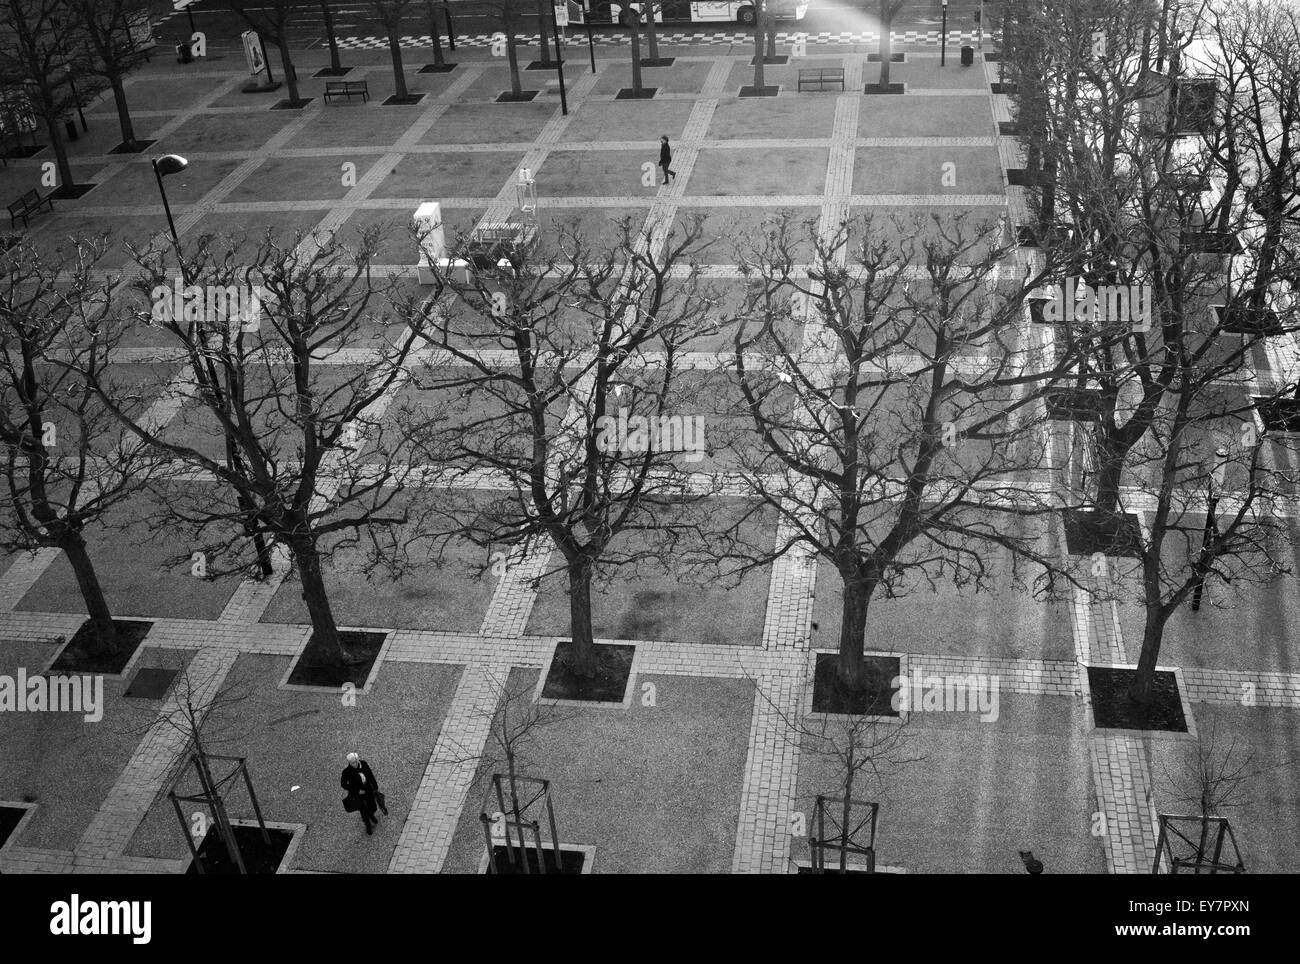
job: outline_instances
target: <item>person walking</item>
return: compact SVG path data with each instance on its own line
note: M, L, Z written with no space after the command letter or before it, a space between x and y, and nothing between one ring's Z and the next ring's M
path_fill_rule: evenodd
M672 179L676 177L676 173L671 168L672 153L669 144L669 139L666 134L661 137L661 144L659 166L663 169L664 175L664 184L668 184Z
M376 807L381 808L387 814L382 795L373 773L365 760L361 759L356 752L347 753L347 764L341 774L340 785L348 793L343 802L345 810L349 812L360 812L368 835L373 833L373 826L377 824Z

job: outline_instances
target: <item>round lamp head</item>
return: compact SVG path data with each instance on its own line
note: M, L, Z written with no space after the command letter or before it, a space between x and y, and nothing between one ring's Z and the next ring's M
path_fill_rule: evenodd
M155 167L161 175L165 176L180 172L187 168L188 162L184 157L174 154L167 154L152 160Z

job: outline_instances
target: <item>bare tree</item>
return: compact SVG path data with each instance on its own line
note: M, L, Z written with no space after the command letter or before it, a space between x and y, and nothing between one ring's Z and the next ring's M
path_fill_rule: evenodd
M151 386L131 385L110 368L110 357L121 337L105 324L105 316L114 309L113 284L96 282L94 268L109 246L106 238L76 239L72 255L44 256L30 239L23 239L0 258L5 273L0 289L0 437L4 447L4 485L0 492L0 545L12 550L60 549L72 568L89 615L88 652L96 655L114 651L117 638L110 610L87 547L86 531L107 524L114 511L144 491L159 470L158 462L136 439L121 432L113 414L88 387L87 381L99 384L117 408L140 415Z
M879 44L880 72L878 85L881 93L888 92L890 81L890 69L892 53L892 23L905 4L907 0L879 0L879 25L880 33Z
M465 279L441 270L435 281L434 317L417 323L429 345L453 366L419 373L416 382L435 394L429 407L444 412L487 404L489 410L468 412L453 431L438 438L432 461L490 473L503 480L504 493L490 508L452 521L455 530L481 546L534 546L548 540L558 549L568 578L573 659L567 669L587 679L599 670L591 620L591 585L595 572L663 554L664 548L619 548L621 533L647 530L668 541L698 528L678 514L700 496L687 485L672 449L681 447L682 422L673 418L692 404L678 387L681 352L707 328L707 303L694 272L684 279L674 275L698 247L700 223L669 236L660 254L624 220L619 241L607 248L589 245L573 231L563 232L555 257L532 259L516 248L499 248ZM628 414L677 429L677 443L635 432L620 440L616 425ZM496 258L508 259L509 268L495 266Z
M298 108L305 103L299 92L296 73L292 60L289 43L289 24L308 0L268 0L254 4L247 0L228 0L231 9L264 38L269 38L279 51L289 95L288 100L291 107Z
M206 236L185 255L196 294L260 291L260 314L214 310L186 302L184 314L158 308L173 296L163 250L151 249L137 256L142 270L136 284L154 306L154 317L130 322L161 326L180 350L196 390L193 431L167 433L145 426L107 398L106 403L131 431L158 450L216 481L218 494L192 486L171 486L164 501L164 518L205 538L211 576L247 572L248 532L262 533L288 548L295 564L318 646L340 664L354 661L340 638L324 582L329 552L365 538L377 561L401 564L400 546L386 539L410 520L409 507L395 499L411 473L410 442L382 419L385 400L405 377L405 365L417 342L417 332L406 328L392 341L384 331L398 317L416 317L389 285L371 279L370 266L378 234L370 230L352 250L330 236L296 236L283 245L269 231L244 261L237 240L219 248ZM232 441L238 458L225 461L201 440L211 431ZM89 379L103 397L101 382Z
M411 99L407 88L401 50L401 30L410 8L411 0L370 0L370 6L379 22L383 25L387 39L393 70L396 98L399 102Z
M130 23L141 16L148 16L150 4L145 0L66 0L72 23L73 42L79 41L85 45L87 55L80 64L83 69L104 79L113 94L125 151L135 152L144 148L136 139L125 92L125 78L147 56L148 51L137 47L131 42Z
M71 80L79 60L71 55L60 33L59 22L68 12L63 0L4 0L0 5L0 75L18 83L27 94L35 113L45 125L55 156L60 185L53 195L57 197L77 197L81 193L74 182L62 126L67 114L98 92L92 88L75 92Z
M773 546L725 546L746 557L746 567L761 566L794 549L833 563L844 585L837 677L841 687L856 700L869 684L864 654L868 605L879 588L891 595L904 593L909 578L947 577L978 588L989 577L988 550L1005 549L1015 572L1021 559L1042 566L1049 578L1056 568L1036 547L1036 536L1021 530L1025 521L1051 511L1050 501L1025 483L1044 462L1035 404L1067 368L1064 359L1049 363L1018 328L1026 297L1043 274L999 283L999 262L1008 254L1003 225L963 216L894 222L892 234L868 216L853 225L860 233L846 268L837 262L837 252L850 238L847 222L830 238L820 237L811 223L799 229L786 217L742 256L756 283L740 314L733 342L741 411L747 413L753 430L725 442L740 451L745 482L761 505L777 513L786 534ZM796 271L797 245L806 231L815 252L807 274ZM805 344L781 331L782 319L806 322Z

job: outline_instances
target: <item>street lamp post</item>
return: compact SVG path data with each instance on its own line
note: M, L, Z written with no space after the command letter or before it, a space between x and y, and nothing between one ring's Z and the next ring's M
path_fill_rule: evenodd
M556 63L561 99L562 115L567 116L567 100L564 75L563 59L558 29L558 19L555 5L552 3L552 25L553 35L556 51Z
M596 65L594 53L594 41L592 32L591 11L591 7L588 0L584 0L584 18L589 46L589 51L592 73L596 74Z
M946 61L946 40L947 20L948 0L943 0L942 5L941 49L941 54L940 67L944 66Z
M188 286L189 282L187 270L181 250L178 235L170 208L163 181L163 177L185 170L189 164L184 157L174 154L168 154L160 157L152 158L151 162L156 178L179 265L183 283Z
M1223 487L1229 453L1227 448L1219 447L1215 453L1215 464L1207 484L1207 510L1199 563L1204 567L1213 539L1217 533L1216 514L1218 494ZM1203 569L1198 576L1194 587L1191 605L1192 612L1199 611L1203 593L1205 574Z

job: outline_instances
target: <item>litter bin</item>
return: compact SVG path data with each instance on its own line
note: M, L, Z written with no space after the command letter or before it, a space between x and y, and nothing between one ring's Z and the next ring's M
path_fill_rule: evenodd
M960 62L963 67L968 67L973 65L974 61L974 48L971 46L962 46L960 52Z
M189 40L180 42L175 45L178 63L187 64L192 62L192 48Z

